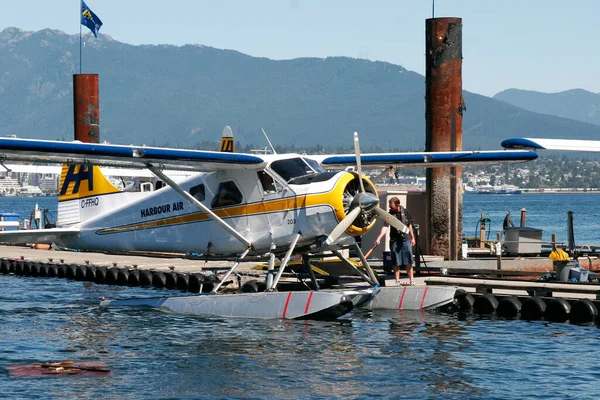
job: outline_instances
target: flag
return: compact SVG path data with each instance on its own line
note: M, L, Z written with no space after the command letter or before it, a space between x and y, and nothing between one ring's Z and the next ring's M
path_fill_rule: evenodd
M97 17L86 4L83 0L81 2L81 24L89 28L94 34L96 38L99 30L102 25L102 21Z

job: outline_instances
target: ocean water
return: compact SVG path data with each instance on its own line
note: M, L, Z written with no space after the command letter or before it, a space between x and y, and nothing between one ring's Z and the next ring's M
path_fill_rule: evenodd
M478 222L483 212L491 221L491 228L490 239L495 240L497 232L501 232L504 218L510 210L511 218L515 226L519 226L521 217L521 210L526 209L526 227L542 229L542 241L551 242L552 234L556 234L559 242L568 243L567 226L568 212L573 211L574 233L576 245L600 245L600 194L533 194L499 195L474 194L468 193L463 198L463 231L466 237L479 237L479 226Z
M98 306L101 297L117 298L165 293L157 289L125 288L57 279L0 275L0 365L64 360L105 362L112 372L106 376L16 379L0 372L0 399L120 399L271 398L496 399L537 398L544 399L597 398L597 349L600 333L597 327L543 322L529 322L435 312L367 311L358 309L336 321L296 321L211 318L179 315L153 310L106 310ZM550 220L572 209L577 215L596 215L597 195L465 196L465 227L469 218L474 226L481 212L489 213L500 225L508 206L514 213L524 207L528 210L528 225L550 230L560 228L561 223ZM0 198L0 210L28 214L36 201L49 209L56 199L28 199ZM576 228L576 234L593 242L596 219L588 219Z

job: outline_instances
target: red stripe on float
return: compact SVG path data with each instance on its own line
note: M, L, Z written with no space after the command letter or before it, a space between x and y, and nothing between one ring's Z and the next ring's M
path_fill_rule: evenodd
M286 318L286 315L288 307L292 293L293 292L289 292L287 298L284 308L282 316L282 318Z
M420 305L420 309L422 309L424 304L425 300L428 290L428 286L426 286L423 294L422 300Z
M403 289L403 290L400 300L398 308L401 309L402 307L403 301L406 291L406 285Z
M309 308L312 298L314 292L312 291L311 291L308 297L308 298L305 309L304 313L307 314L309 309Z

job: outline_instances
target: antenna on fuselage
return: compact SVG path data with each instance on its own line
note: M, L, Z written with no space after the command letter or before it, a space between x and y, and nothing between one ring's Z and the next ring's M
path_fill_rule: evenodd
M261 130L263 133L268 143L272 150L273 154L277 154L275 150L266 133L264 129L262 127Z

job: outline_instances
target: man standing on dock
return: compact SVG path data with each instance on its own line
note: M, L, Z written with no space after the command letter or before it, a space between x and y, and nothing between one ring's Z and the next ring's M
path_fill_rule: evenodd
M398 197L392 197L389 201L389 212L397 218L409 228L409 235L400 232L392 226L390 228L390 247L393 263L393 269L397 285L400 281L400 265L404 265L408 275L410 286L414 285L414 272L412 266L413 261L412 248L416 242L413 227L413 222L412 218L406 209L401 205ZM376 245L379 245L381 240L386 233L389 225L385 223L375 242Z

